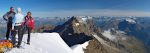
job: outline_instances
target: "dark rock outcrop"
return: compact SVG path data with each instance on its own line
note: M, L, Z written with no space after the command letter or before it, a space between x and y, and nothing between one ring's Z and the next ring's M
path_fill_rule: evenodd
M52 31L55 32L59 33L65 42L70 46L72 46L76 44L80 44L84 43L84 42L92 39L92 37L90 35L93 33L89 31L91 30L90 27L85 26L87 25L80 23L77 19L79 18L75 17L72 17L72 18L68 20L68 21L61 25L56 26L54 30ZM88 27L89 29L87 29Z

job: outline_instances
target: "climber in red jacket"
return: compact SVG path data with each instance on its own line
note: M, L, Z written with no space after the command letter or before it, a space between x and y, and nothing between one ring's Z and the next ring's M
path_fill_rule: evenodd
M34 29L34 20L31 15L31 12L28 12L24 19L25 19L25 22L23 23L24 29L25 30L24 33L26 30L27 28L28 33L27 44L30 45L30 35L32 34L30 34Z

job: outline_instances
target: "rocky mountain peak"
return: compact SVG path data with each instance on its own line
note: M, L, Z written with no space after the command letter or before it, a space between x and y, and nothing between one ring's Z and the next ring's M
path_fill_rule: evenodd
M97 53L111 53L109 52L114 53L135 53L146 52L144 48L145 48L142 42L139 41L133 37L131 37L127 36L125 32L117 30L116 28L118 28L118 24L122 21L114 21L108 22L106 26L107 30L102 29L96 26L95 22L92 18L86 17L75 16L71 17L68 21L61 25L56 26L54 30L52 31L54 32L58 32L65 42L70 46L72 46L76 44L81 44L85 42L85 41L89 41L90 40L89 44L85 50L86 53L94 52ZM115 28L114 29L111 25L112 22L113 22L113 25L117 27ZM110 29L111 27L112 27L112 29ZM136 46L135 44L136 42Z

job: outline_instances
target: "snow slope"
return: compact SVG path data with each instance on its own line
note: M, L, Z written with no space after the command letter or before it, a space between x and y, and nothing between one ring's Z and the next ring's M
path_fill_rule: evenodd
M74 46L74 49L71 49L63 40L58 33L32 33L31 36L31 44L29 45L25 44L27 39L27 34L24 35L22 45L21 44L22 48L18 49L19 48L14 48L10 51L5 53L72 53L77 52L78 53L83 53L83 51L81 52L79 51L80 49L78 50L73 50L79 47ZM84 45L83 45L84 47L86 46ZM84 50L82 49L80 50ZM87 46L87 43L86 44Z
M89 41L86 42L82 44L78 44L71 47L72 48L74 53L84 53L84 48L85 50L87 45L88 47Z
M136 23L136 21L130 18L126 18L126 22L127 21L130 23Z
M115 36L111 34L110 30L107 30L103 32L102 35L105 36L105 37L111 39L109 40L113 40L117 38Z

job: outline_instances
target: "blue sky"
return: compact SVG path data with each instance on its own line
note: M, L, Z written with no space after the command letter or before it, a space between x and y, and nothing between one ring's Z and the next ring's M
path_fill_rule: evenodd
M22 8L22 12L25 16L27 12L27 11L31 11L33 16L36 17L45 17L62 16L74 16L72 15L79 16L88 16L86 15L93 16L104 16L102 15L107 16L150 16L150 0L1 0L0 3L0 16L1 16L7 12L8 11L9 11L10 6L14 6L15 8L20 7Z

